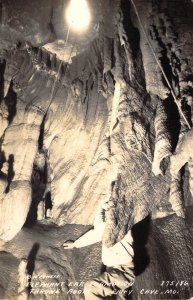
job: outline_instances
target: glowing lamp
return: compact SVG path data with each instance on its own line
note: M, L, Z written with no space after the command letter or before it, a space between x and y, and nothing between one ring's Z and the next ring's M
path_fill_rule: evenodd
M83 31L87 29L89 25L91 20L91 16L90 12L89 7L86 0L71 0L69 6L67 7L66 14L66 18L70 29L77 31Z

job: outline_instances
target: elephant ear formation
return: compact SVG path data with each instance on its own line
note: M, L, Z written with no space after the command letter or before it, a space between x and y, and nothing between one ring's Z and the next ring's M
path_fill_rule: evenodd
M170 158L170 164L171 182L170 199L172 206L172 207L178 216L180 216L185 217L183 211L184 213L183 193L181 186L182 186L182 169L187 163L189 174L189 190L192 196L193 196L193 162L192 158L193 156L192 152L193 142L193 131L191 128L191 130L187 132L182 135L179 141L175 152Z

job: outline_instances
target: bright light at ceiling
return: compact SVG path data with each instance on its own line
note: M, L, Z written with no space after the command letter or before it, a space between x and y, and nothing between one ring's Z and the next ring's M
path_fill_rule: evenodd
M91 16L90 12L89 7L86 0L71 0L69 6L67 7L66 16L67 21L70 28L71 29L77 31L83 31L87 29L89 25L91 20Z

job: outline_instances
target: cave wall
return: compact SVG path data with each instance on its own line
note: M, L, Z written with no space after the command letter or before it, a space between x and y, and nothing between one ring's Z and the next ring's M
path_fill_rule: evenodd
M178 267L180 280L183 273L186 280L190 280L192 259L190 234L178 236L178 231L172 228L185 228L189 231L192 225L186 218L192 204L192 166L190 162L192 137L187 124L192 125L192 95L193 91L191 45L192 26L191 17L193 8L190 1L184 1L184 15L179 8L181 4L170 1L134 1L140 18L136 15L135 7L128 1L113 0L113 6L110 1L100 1L99 10L102 14L97 19L99 29L91 39L88 33L88 42L82 39L80 48L69 64L45 49L46 45L59 38L65 38L66 26L62 37L61 26L56 20L55 15L60 15L61 3L41 2L41 8L35 0L33 9L27 1L24 7L22 1L11 8L9 2L1 1L1 34L3 42L1 46L1 93L0 120L1 124L0 219L0 237L5 243L2 249L14 254L20 261L24 256L29 258L30 248L39 243L36 268L34 272L48 271L48 266L42 267L42 262L50 258L55 248L57 252L51 263L51 273L55 272L59 256L63 261L60 271L65 280L72 278L88 278L100 271L100 251L99 246L71 254L72 257L63 258L62 243L57 244L53 231L59 230L57 239L65 240L69 232L78 236L83 227L92 224L96 208L99 202L115 197L118 204L116 214L118 225L115 229L113 222L109 222L105 235L107 240L120 239L125 230L151 214L153 221L147 246L150 262L138 277L133 295L136 300L142 286L147 287L155 271L164 276L172 279ZM155 55L161 65L177 98L177 103L155 59ZM157 244L162 246L165 253L166 263L162 269ZM112 184L116 180L120 191L118 196L112 195ZM19 28L14 35L18 19L16 12L24 11L23 18L19 18ZM176 249L180 249L182 263L178 260L174 263ZM27 243L27 239L30 244L25 250L20 245L21 241ZM175 297L183 297L189 294L189 289ZM50 242L47 246L44 236L48 232ZM67 297L68 285L61 291ZM42 230L41 236L36 236L37 230ZM79 265L77 257L84 258ZM151 280L154 289L158 283ZM167 270L170 261L171 273ZM9 38L7 34L9 30L12 34ZM187 252L182 246L187 244ZM171 237L175 248L170 244ZM170 155L172 166L170 173ZM182 109L184 118L178 108ZM162 279L159 274L157 282ZM113 15L109 19L109 11ZM74 42L70 39L69 46ZM137 235L143 234L143 229Z

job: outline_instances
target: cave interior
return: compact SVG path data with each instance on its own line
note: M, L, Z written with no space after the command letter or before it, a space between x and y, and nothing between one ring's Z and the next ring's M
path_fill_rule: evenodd
M152 300L163 299L192 299L193 295L193 133L193 56L193 1L186 0L87 0L91 16L89 24L85 30L71 28L66 19L66 11L70 4L70 0L0 0L0 217L0 299L75 300L84 299L82 288L85 281L102 273L106 269L101 260L101 243L79 249L65 250L62 244L67 240L75 240L92 226L96 209L100 202L112 200L117 204L113 220L106 229L105 237L111 244L124 237L125 230L132 229L134 241L134 259L136 278L131 293L116 299ZM40 293L34 288L37 280L44 285L46 278L49 283L58 284L58 294ZM26 298L21 298L21 286L25 286ZM116 186L117 193L113 193L112 183Z

